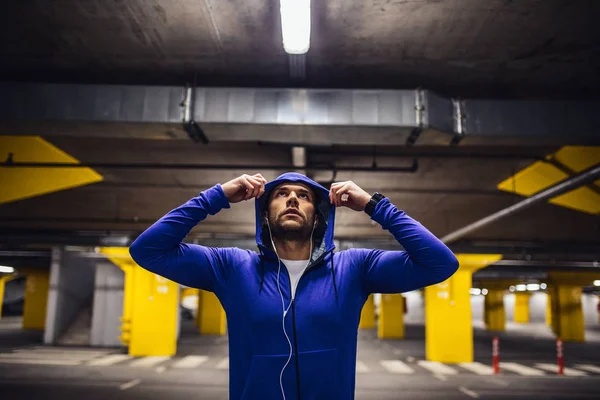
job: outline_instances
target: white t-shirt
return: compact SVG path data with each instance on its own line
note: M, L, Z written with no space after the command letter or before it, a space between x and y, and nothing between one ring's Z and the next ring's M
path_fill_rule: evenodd
M284 263L289 273L292 291L292 298L295 298L295 295L297 284L300 278L308 264L309 260L289 260L281 259L281 262Z

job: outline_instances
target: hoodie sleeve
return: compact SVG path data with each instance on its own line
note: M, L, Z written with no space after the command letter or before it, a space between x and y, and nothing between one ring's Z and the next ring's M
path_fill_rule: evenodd
M204 247L200 245L181 243L193 227L206 218L208 214L214 215L224 208L229 208L229 203L220 185L218 184L169 212L148 228L131 244L129 251L134 261L143 268L178 283L188 286L214 292L228 277L228 267L236 249Z
M452 276L458 268L458 260L449 248L421 224L407 215L404 211L399 210L385 197L377 205L371 218L392 234L405 251L391 251L362 249L363 265L363 286L367 293L399 293L414 290L442 282Z

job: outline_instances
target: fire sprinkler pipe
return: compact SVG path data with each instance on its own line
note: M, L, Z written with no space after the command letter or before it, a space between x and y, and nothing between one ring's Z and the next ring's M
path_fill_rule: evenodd
M173 169L180 170L184 169L195 170L277 170L289 171L298 169L292 165L237 165L233 164L223 165L209 165L176 163L168 164L146 163L82 163L78 164L51 162L14 162L9 159L8 161L0 163L0 167L17 168L90 168L113 169ZM373 172L400 172L413 173L418 170L418 162L415 158L410 166L403 167L361 166L339 166L328 164L322 164L308 165L302 168L311 171L329 171L333 170L338 171Z

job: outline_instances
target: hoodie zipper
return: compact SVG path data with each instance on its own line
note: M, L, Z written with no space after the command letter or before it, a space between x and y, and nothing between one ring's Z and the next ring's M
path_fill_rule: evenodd
M295 320L295 295L293 295L291 300L292 320L293 339L294 343L293 346L294 350L296 371L297 393L297 399L301 400L300 380L299 369L299 357L297 341L297 336ZM306 267L296 283L296 291L300 281L307 271L312 267L322 260L329 252L324 252L318 259L311 263ZM290 285L290 293L291 291L291 278L288 270L284 265L285 269Z

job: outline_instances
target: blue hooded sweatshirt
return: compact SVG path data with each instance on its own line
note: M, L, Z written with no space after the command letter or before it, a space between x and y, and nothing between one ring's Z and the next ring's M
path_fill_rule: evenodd
M334 233L335 207L330 204L328 190L305 176L297 173L286 173L265 185L265 194L255 201L257 252L235 248L214 248L181 242L195 225L230 205L220 185L216 185L169 212L141 234L130 247L130 254L141 267L181 284L215 293L226 312L229 341L229 383L230 399L283 399L282 386L287 400L332 399L354 399L357 335L361 311L368 296L373 293L399 293L417 289L444 281L458 269L458 261L450 249L418 222L396 207L386 197L377 204L371 218L394 236L404 250L351 249L334 252ZM277 283L279 260L272 248L268 229L263 229L264 212L270 191L284 182L302 183L312 188L316 194L319 224L313 235L315 244L309 265L298 282L295 298L291 298L290 278L282 261L279 281L285 307L290 307L284 318L281 298ZM283 323L289 340L283 332Z

